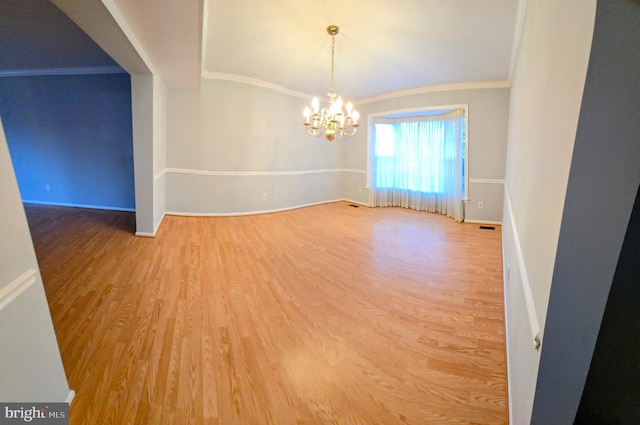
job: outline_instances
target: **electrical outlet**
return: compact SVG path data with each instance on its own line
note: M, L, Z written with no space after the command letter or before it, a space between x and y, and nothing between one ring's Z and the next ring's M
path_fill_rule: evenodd
M483 203L482 201L478 201L478 209L482 209L483 207Z
M267 193L263 193L262 198L263 200L267 200L268 199L268 195Z
M360 195L363 191L363 190L360 186L358 189L358 193L360 193Z

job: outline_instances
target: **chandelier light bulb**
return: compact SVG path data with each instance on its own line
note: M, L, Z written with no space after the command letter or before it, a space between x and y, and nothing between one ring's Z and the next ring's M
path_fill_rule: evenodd
M346 103L347 115L342 110L344 103L343 99L334 92L334 68L335 46L335 35L339 33L339 28L335 25L331 25L327 28L327 32L332 38L331 65L331 71L330 92L328 93L329 101L328 106L320 108L319 99L315 96L311 103L312 113L309 107L305 107L303 114L305 118L304 124L308 135L317 137L324 135L328 141L333 141L336 137L343 136L352 136L357 132L359 113L354 110L351 102Z

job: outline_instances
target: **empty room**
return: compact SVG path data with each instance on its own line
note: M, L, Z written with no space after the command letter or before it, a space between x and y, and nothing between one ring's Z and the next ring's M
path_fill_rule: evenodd
M0 423L135 424L476 424L635 424L640 422L640 192L640 2L633 0L446 0L372 1L140 0L4 0L0 8Z

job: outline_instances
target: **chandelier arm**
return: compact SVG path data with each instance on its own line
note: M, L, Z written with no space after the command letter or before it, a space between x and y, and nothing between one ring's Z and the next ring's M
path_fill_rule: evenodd
M322 134L322 132L317 130L318 129L310 129L309 126L306 126L306 132L309 136L320 137Z
M353 130L351 133L347 132L347 128L344 129L342 133L344 135L348 137L351 137L356 134L357 130L357 126L350 126Z

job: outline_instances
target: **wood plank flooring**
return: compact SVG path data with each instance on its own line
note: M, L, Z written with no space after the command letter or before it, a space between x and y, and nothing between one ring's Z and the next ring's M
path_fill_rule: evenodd
M440 215L397 208L354 208L342 202L271 214L239 217L166 217L156 238L133 237L135 214L129 213L25 205L62 355L71 388L78 392L70 411L70 424L219 424L297 424L507 424L507 403L500 230L480 230L478 225L461 224Z

